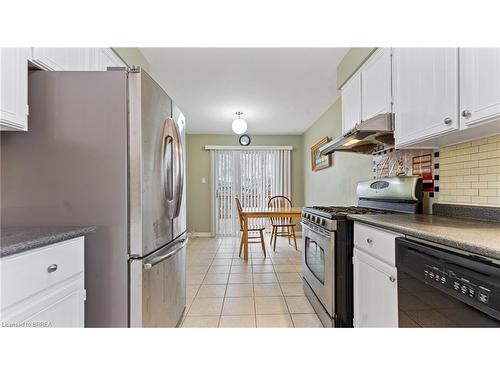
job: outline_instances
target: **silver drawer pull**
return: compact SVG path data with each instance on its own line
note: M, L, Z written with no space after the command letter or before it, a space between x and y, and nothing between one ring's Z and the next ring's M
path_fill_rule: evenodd
M370 238L367 238L366 241L368 244L372 244L373 242L374 241Z
M53 264L49 266L48 265L47 271L48 273L52 273L56 271L58 269L58 265L57 264Z

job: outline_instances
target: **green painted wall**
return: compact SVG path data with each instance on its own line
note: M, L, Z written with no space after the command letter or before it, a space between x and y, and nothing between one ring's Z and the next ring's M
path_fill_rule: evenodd
M339 97L329 109L303 134L304 156L304 167L303 171L304 181L304 202L305 206L316 205L353 205L357 204L356 187L358 182L372 178L372 156L345 152L337 152L332 155L332 167L315 172L311 170L310 148L323 137L328 136L333 139L341 135L341 101Z
M186 140L187 154L187 161L186 165L187 171L187 223L188 231L193 232L211 232L211 210L210 203L211 197L209 179L209 151L204 150L204 145L238 145L238 136L234 135L219 135L213 134L207 135L187 134ZM303 180L303 137L300 135L252 135L252 145L278 145L276 146L288 145L293 146L293 150L291 154L292 180L292 199L294 206L303 206L304 187ZM206 183L202 183L202 177L206 177Z
M368 48L351 48L346 55L341 61L337 67L337 88L340 88L353 74L361 65L377 48L370 47Z
M150 66L149 62L147 60L143 55L138 48L119 48L115 47L113 49L115 53L119 55L122 60L130 67L134 65L139 66L149 72Z

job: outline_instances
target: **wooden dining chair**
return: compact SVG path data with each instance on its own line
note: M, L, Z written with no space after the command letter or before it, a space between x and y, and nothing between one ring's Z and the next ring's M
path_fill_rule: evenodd
M265 245L264 234L265 227L251 226L250 223L247 223L248 227L248 236L246 240L248 244L253 243L261 243L262 249L265 257L267 256L266 251ZM242 234L240 243L239 256L241 256L244 244L243 231L244 233L244 224L242 212L243 210L239 199L236 197L235 199L236 201L240 223L240 230ZM260 236L252 236L249 234L258 232ZM260 239L256 241L250 241L250 239Z
M269 220L271 220L272 229L271 238L271 246L273 246L273 251L275 251L277 237L287 237L290 245L291 245L291 240L293 237L295 248L298 251L295 230L295 225L292 221L292 218L286 217L273 217ZM292 204L291 200L285 196L275 196L270 198L268 202L268 208L291 208Z

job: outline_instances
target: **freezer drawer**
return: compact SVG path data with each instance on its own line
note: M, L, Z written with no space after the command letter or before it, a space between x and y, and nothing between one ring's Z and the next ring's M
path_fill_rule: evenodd
M130 327L175 327L179 325L186 303L186 249L187 239L184 234L177 240L145 258L130 260Z

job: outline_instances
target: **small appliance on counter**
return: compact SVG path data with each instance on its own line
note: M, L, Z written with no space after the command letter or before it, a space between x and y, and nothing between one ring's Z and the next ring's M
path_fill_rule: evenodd
M303 272L305 293L325 327L353 327L353 221L347 216L351 214L363 215L401 213L422 213L422 181L417 175L407 177L393 177L360 182L357 187L358 207L305 207L302 214L303 240Z

